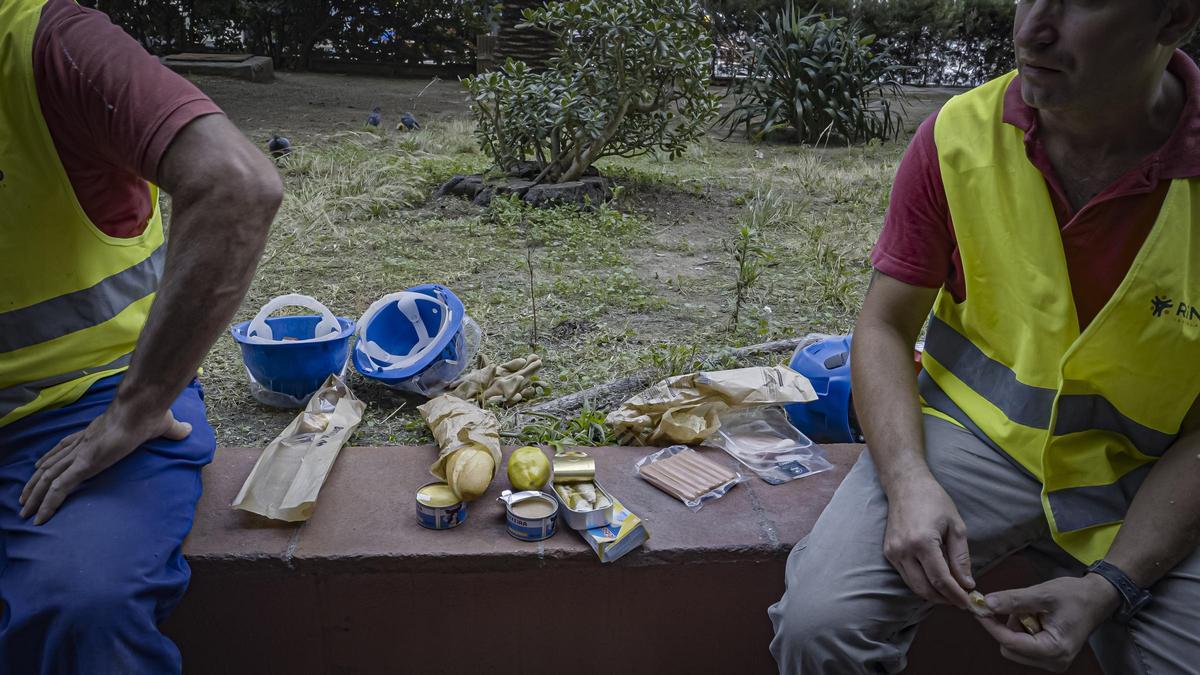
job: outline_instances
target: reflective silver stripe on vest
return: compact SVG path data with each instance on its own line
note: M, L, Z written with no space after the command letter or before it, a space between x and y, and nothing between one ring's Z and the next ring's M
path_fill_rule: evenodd
M152 293L157 289L164 267L166 248L164 243L143 261L104 279L88 288L52 298L30 306L0 314L0 353L13 351L48 341L100 324L113 318L133 303Z
M966 338L936 316L931 316L925 347L926 352L966 385L997 407L1011 420L1023 425L1041 429L1048 429L1056 391L1019 382L1010 368L988 356ZM1059 435L1094 430L1105 431L1125 436L1141 452L1149 456L1161 456L1176 437L1148 427L1122 414L1110 401L1098 394L1065 394L1059 398L1059 415L1052 433Z
M1152 465L1145 465L1130 472L1113 484L1063 489L1048 494L1048 500L1059 532L1070 532L1098 525L1122 521L1133 498ZM918 379L921 394L928 405L954 419L1025 474L1036 479L1031 472L1021 465L981 430L950 398L926 372L922 371Z
M1014 458L982 431L966 413L943 391L926 371L922 370L918 376L918 384L921 395L929 406L950 417L956 421L1023 473L1036 480L1036 476Z
M1054 429L1055 436L1090 430L1101 430L1123 435L1131 440L1140 452L1149 456L1161 456L1175 440L1176 436L1159 431L1141 424L1123 415L1106 399L1097 395L1073 395L1060 395L1058 407L1058 416Z
M1043 429L1048 429L1056 391L1052 389L1036 387L1019 382L1010 368L984 354L978 347L937 317L933 315L927 332L925 351L970 388L1001 410L1009 420L1028 426Z
M132 356L132 352L117 358L109 363L101 366L86 368L3 389L0 389L0 418L5 417L13 411L35 400L41 391L62 383L68 382L91 374L128 366Z
M1151 463L1139 467L1127 473L1112 484L1069 488L1048 493L1048 500L1058 532L1068 532L1123 521L1137 491L1153 467Z

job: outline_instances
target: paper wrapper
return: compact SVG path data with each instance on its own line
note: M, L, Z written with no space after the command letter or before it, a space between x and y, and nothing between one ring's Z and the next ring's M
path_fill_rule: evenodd
M291 522L307 520L311 516L320 490L341 448L360 423L365 406L336 375L331 375L312 397L303 412L295 418L283 432L267 446L247 478L232 507L275 519Z
M806 378L786 366L744 368L712 372L703 372L677 376L663 380L630 399L606 417L606 421L614 430L622 443L638 443L651 445L699 443L713 434L720 426L718 416L725 411L759 406L812 401L816 399L816 393Z
M473 445L490 453L498 470L502 465L499 436L499 422L494 414L451 394L444 394L431 400L417 408L427 423L440 449L439 457L430 467L431 475L442 480L446 479L445 464L450 454L462 448Z

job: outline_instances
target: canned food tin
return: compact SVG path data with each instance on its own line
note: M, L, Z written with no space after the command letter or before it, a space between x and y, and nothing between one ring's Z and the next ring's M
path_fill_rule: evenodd
M505 503L507 528L508 534L521 541L541 541L556 534L559 509L558 503L551 495L538 491L526 491L514 493L506 489L497 500Z
M427 484L418 489L416 493L416 508L417 520L420 525L429 529L442 530L453 528L465 521L467 516L467 505L461 501L445 483L436 482Z
M584 530L611 524L614 513L614 502L611 496L598 481L592 481L598 493L608 500L608 504L602 508L591 510L579 511L573 510L569 507L567 502L558 491L558 486L552 486L552 495L560 505L561 512L569 528L576 530Z
M590 482L594 480L595 474L595 459L582 451L565 451L557 453L553 456L553 483L559 483Z

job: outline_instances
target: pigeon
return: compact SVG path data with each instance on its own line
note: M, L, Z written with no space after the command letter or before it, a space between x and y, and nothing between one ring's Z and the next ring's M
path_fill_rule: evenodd
M369 126L378 128L381 123L381 107L376 106L368 116L365 123Z
M273 134L271 139L268 142L267 146L273 158L279 159L288 155L292 152L292 147L290 142L286 137L282 137L277 134Z
M411 131L420 129L421 127L411 112L404 112L400 118L400 126L397 127L398 130L407 130Z

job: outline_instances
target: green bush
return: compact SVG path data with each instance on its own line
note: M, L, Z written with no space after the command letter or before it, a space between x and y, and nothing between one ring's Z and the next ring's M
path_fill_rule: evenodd
M719 122L730 126L730 133L743 126L748 137L758 140L777 129L787 131L797 142L812 142L832 138L853 142L895 137L901 129L899 115L887 97L899 98L903 96L895 75L901 67L889 64L871 49L875 36L862 36L858 24L843 18L831 18L815 14L802 14L794 2L789 2L774 18L760 14L760 29L749 41L746 77L736 78L730 88L737 101Z
M608 156L631 157L653 151L666 152L673 160L701 135L717 111L717 97L708 91L708 60L712 46L700 7L692 0L571 0L524 12L524 20L555 35L559 50L544 72L535 72L523 63L510 60L499 70L466 79L481 146L503 172L516 172L524 161L534 160L540 170L537 181L559 182L578 179L596 160Z

